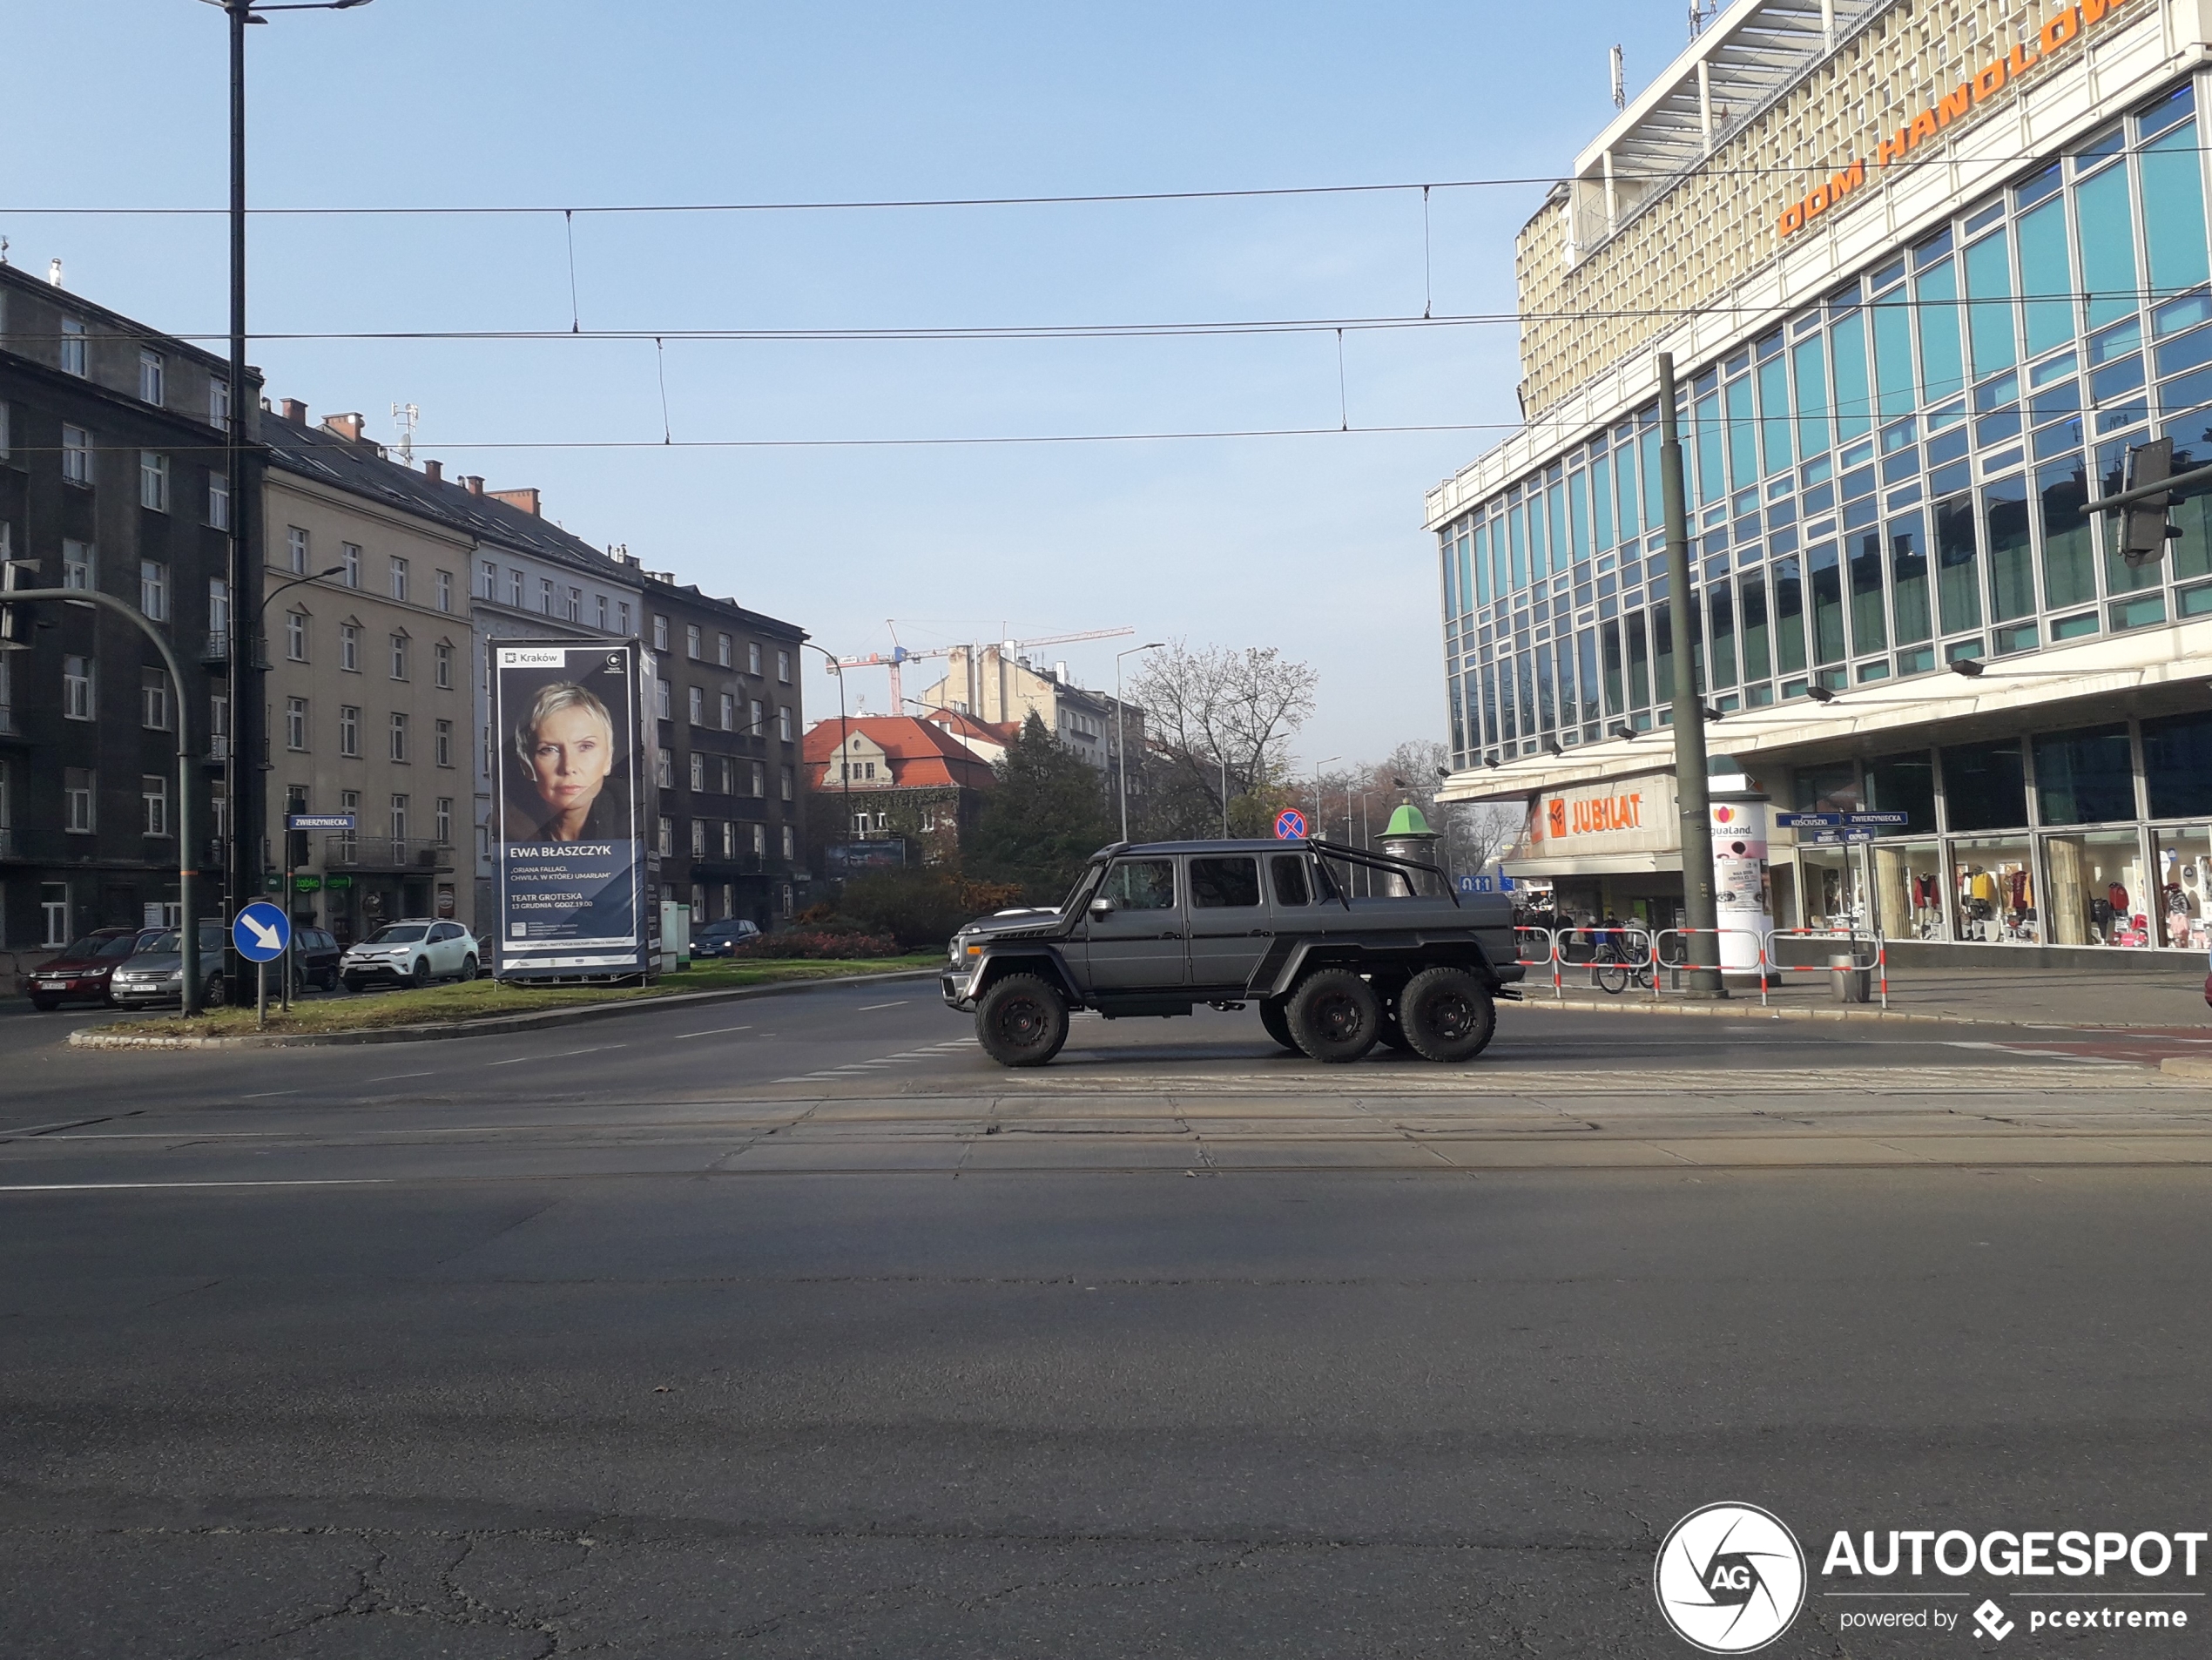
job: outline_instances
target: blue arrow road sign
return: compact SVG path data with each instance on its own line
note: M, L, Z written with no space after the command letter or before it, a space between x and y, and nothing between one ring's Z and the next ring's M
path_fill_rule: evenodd
M1302 813L1291 807L1279 813L1274 823L1274 834L1278 839L1289 840L1301 839L1306 835L1306 821Z
M235 917L232 931L237 950L247 961L259 963L273 961L283 954L288 943L291 928L287 916L279 907L258 901L243 908Z

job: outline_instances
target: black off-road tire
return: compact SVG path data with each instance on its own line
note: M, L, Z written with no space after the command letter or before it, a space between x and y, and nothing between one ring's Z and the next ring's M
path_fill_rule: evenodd
M1494 1038L1496 1026L1495 1003L1488 989L1474 975L1463 969L1440 966L1419 973L1407 985L1399 1002L1407 1043L1423 1058L1440 1063L1460 1063L1477 1057Z
M1301 1053L1299 1047L1290 1029L1284 999L1265 998L1259 1001L1258 1009L1261 1022L1268 1036L1278 1044L1291 1053Z
M1061 994L1045 980L1032 975L1010 975L991 985L978 1004L975 1019L978 1038L986 1053L1001 1065L1011 1068L1039 1066L1049 1063L1062 1048L1069 1032L1069 1013Z
M1380 1002L1366 981L1350 970L1324 968L1304 978L1291 994L1287 1010L1289 1027L1300 1049L1310 1057L1325 1063L1348 1063L1360 1059L1378 1041L1382 1022Z

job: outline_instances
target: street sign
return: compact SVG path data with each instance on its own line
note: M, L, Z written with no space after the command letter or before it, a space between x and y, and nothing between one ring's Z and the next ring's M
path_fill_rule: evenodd
M1493 875L1461 875L1457 881L1458 890L1463 894L1485 894L1494 892L1513 892L1514 887L1514 880L1501 871Z
M1778 812L1774 814L1775 824L1780 828L1839 828L1844 822L1844 815L1840 813L1792 813Z
M1846 825L1856 827L1885 826L1905 827L1909 823L1911 815L1903 812L1851 812L1843 816Z
M1824 829L1814 832L1805 838L1806 845L1823 846L1853 845L1872 841L1875 838L1872 827Z
M258 901L243 908L234 919L232 933L238 951L246 961L258 963L273 961L283 954L289 941L290 922L284 911L275 905Z
M1278 813L1274 822L1274 834L1278 839L1287 840L1303 839L1307 834L1307 823L1302 813L1296 808L1286 808Z
M354 885L353 876L347 874L331 874L325 878L325 887L333 890L349 890Z
M310 894L320 891L323 884L321 875L309 874L295 875L293 881L294 891L300 894Z
M293 813L287 816L286 827L292 831L327 830L352 832L358 828L358 814L349 812L325 813Z

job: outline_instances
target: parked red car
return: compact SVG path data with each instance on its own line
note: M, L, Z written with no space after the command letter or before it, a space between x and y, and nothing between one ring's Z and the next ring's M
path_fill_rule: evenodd
M109 1002L110 980L114 970L138 949L141 940L158 937L160 930L130 928L109 928L96 930L67 946L60 955L27 975L29 995L35 1009L50 1012L66 1001Z

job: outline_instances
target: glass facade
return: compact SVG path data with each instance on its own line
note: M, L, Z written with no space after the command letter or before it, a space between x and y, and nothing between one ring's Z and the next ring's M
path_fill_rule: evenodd
M2000 658L2212 613L2212 489L2195 489L2174 515L2182 534L2160 561L2130 568L2086 501L2121 485L2128 449L2161 433L2175 441L2175 470L2212 463L2212 273L2195 95L2187 84L2160 95L2058 157L1964 206L1948 224L1684 380L1678 388L1698 637L1689 642L1704 692L1723 712L1939 671L1959 659ZM1447 525L1440 533L1452 750L1460 767L1599 740L1618 725L1645 732L1669 722L1673 642L1660 534L1656 403L1623 415ZM2080 736L2081 750L2032 757L2040 821L2118 804L2111 739ZM1975 759L1970 827L1952 786L1952 831L2026 827L2024 756Z

